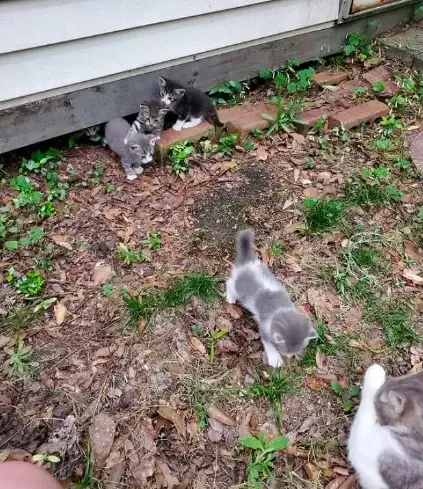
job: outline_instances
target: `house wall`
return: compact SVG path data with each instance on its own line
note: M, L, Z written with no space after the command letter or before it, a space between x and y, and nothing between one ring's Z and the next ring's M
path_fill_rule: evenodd
M339 0L158 0L148 0L73 0L7 0L0 3L0 31L2 35L0 46L0 109L39 99L52 94L64 93L113 80L188 61L200 56L215 55L219 50L232 51L251 43L257 44L298 29L319 27L338 18Z

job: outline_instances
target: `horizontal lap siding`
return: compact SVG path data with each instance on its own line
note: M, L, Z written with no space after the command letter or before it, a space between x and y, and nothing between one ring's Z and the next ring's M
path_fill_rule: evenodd
M338 0L275 0L250 6L131 29L78 40L0 55L0 102L90 81L115 74L130 72L144 67L150 71L154 65L229 47L236 50L238 44L249 42L262 43L266 38L305 27L312 26L335 20L338 14ZM29 32L20 32L24 36L29 36Z
M2 35L0 46L0 54L73 40L180 19L271 1L273 0L118 0L14 0L0 1L0 31Z

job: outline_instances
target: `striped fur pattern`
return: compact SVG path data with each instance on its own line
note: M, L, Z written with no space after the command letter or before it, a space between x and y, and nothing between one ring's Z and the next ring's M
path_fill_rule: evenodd
M138 133L147 134L151 134L159 137L164 125L164 119L169 109L163 106L160 101L151 100L140 105L137 117L130 127L128 134L134 134ZM125 143L127 143L127 138L125 138Z

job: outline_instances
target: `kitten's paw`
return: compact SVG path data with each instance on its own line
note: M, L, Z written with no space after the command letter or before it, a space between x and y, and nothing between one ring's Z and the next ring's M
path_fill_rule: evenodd
M137 174L135 173L128 173L127 175L127 179L131 181L135 180L136 178L137 180Z
M133 169L136 174L137 175L138 175L142 174L144 170L143 169L140 165L139 167L133 167Z
M367 389L369 388L376 391L385 383L386 378L386 374L382 366L374 364L368 368L365 374L364 383L364 388Z
M183 127L183 122L182 125L179 121L175 123L172 127L173 130L177 131L181 131Z
M278 368L284 365L281 357L278 353L274 352L270 353L268 351L267 355L268 365L274 368Z

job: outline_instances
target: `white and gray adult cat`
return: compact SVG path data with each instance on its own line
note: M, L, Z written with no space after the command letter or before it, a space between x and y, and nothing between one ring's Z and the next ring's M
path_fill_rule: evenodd
M224 125L219 119L214 105L210 98L199 90L189 87L185 87L179 83L159 76L160 98L163 104L170 108L171 111L177 115L177 120L172 128L177 131L179 131L184 128L195 127L205 120L215 127L217 133Z
M231 276L227 281L226 288L226 298L229 303L234 303L238 300L242 305L252 313L259 326L260 335L267 356L268 364L274 367L282 366L281 356L289 356L300 354L309 341L317 337L317 333L308 317L298 312L295 305L291 300L284 288L273 275L268 267L259 260L253 250L253 241L254 235L251 229L238 232L237 241L236 259Z
M138 114L131 126L128 132L128 135L137 133L152 134L159 138L160 134L163 129L165 117L169 110L168 108L163 106L162 102L155 100L151 100L140 105ZM127 142L126 137L124 142Z
M105 134L107 142L111 150L119 156L123 167L129 180L133 180L144 171L141 165L149 163L153 160L154 149L155 143L158 137L152 134L145 134L137 133L128 134L130 127L128 122L121 118L115 118L107 123L105 129Z
M366 371L360 405L352 425L348 445L349 459L357 474L363 489L423 489L423 372L387 379L384 369L380 365L374 364Z

